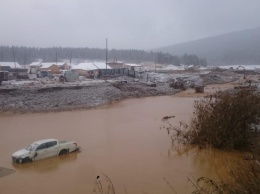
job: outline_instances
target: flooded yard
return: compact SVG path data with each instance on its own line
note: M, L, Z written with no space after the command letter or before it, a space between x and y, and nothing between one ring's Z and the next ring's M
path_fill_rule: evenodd
M214 177L221 174L223 165L231 157L235 157L235 154L220 152L212 150L199 152L182 150L171 146L171 140L166 130L160 128L163 124L161 120L164 116L175 115L174 121L177 125L179 121L189 121L192 115L194 98L167 97L152 97L127 100L98 108L89 110L51 113L28 114L0 117L0 166L7 168L14 169L16 173L0 178L0 194L27 193L59 193L68 194L75 193L80 194L93 193L95 180L98 175L102 178L106 175L112 180L116 193L148 193L152 194L169 193L174 193L164 178L172 185L177 193L187 193L193 189L191 183L187 182L187 177L196 178L201 176ZM13 164L11 160L11 154L37 140L46 138L55 138L61 140L75 140L81 148L81 152L76 152L60 157L56 157L25 164Z

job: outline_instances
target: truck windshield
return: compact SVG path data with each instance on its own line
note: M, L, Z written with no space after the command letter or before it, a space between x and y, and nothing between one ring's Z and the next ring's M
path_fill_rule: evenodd
M31 151L35 150L38 145L39 144L33 144L29 145L26 149L26 150Z

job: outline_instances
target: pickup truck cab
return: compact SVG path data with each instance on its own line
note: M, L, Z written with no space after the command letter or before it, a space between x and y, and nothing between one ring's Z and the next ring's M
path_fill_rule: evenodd
M79 149L76 142L60 141L59 141L55 139L47 139L43 140L40 140L35 142L31 144L26 148L18 151L12 154L12 161L17 163L21 163L30 162L38 160L56 156L66 154L75 151Z

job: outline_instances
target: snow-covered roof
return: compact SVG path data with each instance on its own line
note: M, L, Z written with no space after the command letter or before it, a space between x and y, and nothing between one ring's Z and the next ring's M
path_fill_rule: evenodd
M41 67L39 68L43 68L46 69L52 66L52 65L56 65L56 63L41 63Z
M62 66L67 63L63 62L56 62L58 63L54 62L49 62L47 63L41 63L42 67L41 65L41 68L48 68L53 65L57 65L58 67L61 66Z
M128 63L124 64L127 66L136 67L141 67L143 65L132 64Z
M43 63L40 62L33 62L28 66L39 66Z
M58 64L54 63L55 64L58 66L62 66L68 63L64 62L59 62L57 63Z
M20 68L18 69L22 68L19 63L15 62L16 63L12 62L0 62L0 66L9 66L11 68L15 69L16 68Z
M94 65L99 69L112 69L108 64L106 67L106 63L99 62L95 62Z
M94 70L98 69L97 66L96 66L92 63L80 63L77 65L73 65L71 69L73 70L74 68L74 70L77 69L89 71L90 70Z

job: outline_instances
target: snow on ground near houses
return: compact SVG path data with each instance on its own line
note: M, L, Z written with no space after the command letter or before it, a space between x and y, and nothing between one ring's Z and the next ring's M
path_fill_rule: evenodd
M198 73L192 73L186 72L175 74L160 73L156 73L152 72L153 73L144 74L143 78L146 79L148 74L148 80L153 81L162 82L166 82L177 79L177 78L181 78L187 80L191 80L196 81L200 79L200 74Z
M251 70L260 69L260 65L227 65L223 66L213 66L201 67L197 68L200 70L204 70L208 72L210 70L218 67L222 69L231 69L231 68L235 69L239 68L240 69L244 69L241 67L243 67L247 70ZM163 70L172 70L181 71L186 69L190 67L192 67L192 65L188 66L186 65L174 66L176 65L164 65L166 66L162 66L159 68L156 69Z
M224 69L228 69L232 68L235 69L239 68L240 69L244 69L241 67L243 67L247 70L252 70L259 69L260 67L260 65L227 65L225 66L218 66L219 68Z
M64 84L55 80L51 80L47 78L39 78L36 80L18 80L20 81L13 80L7 81L3 81L2 84L1 88L5 89L18 88L41 88L60 87L65 87L84 86L89 86L105 82L104 80L94 79L89 79L79 80L75 82L67 82Z

